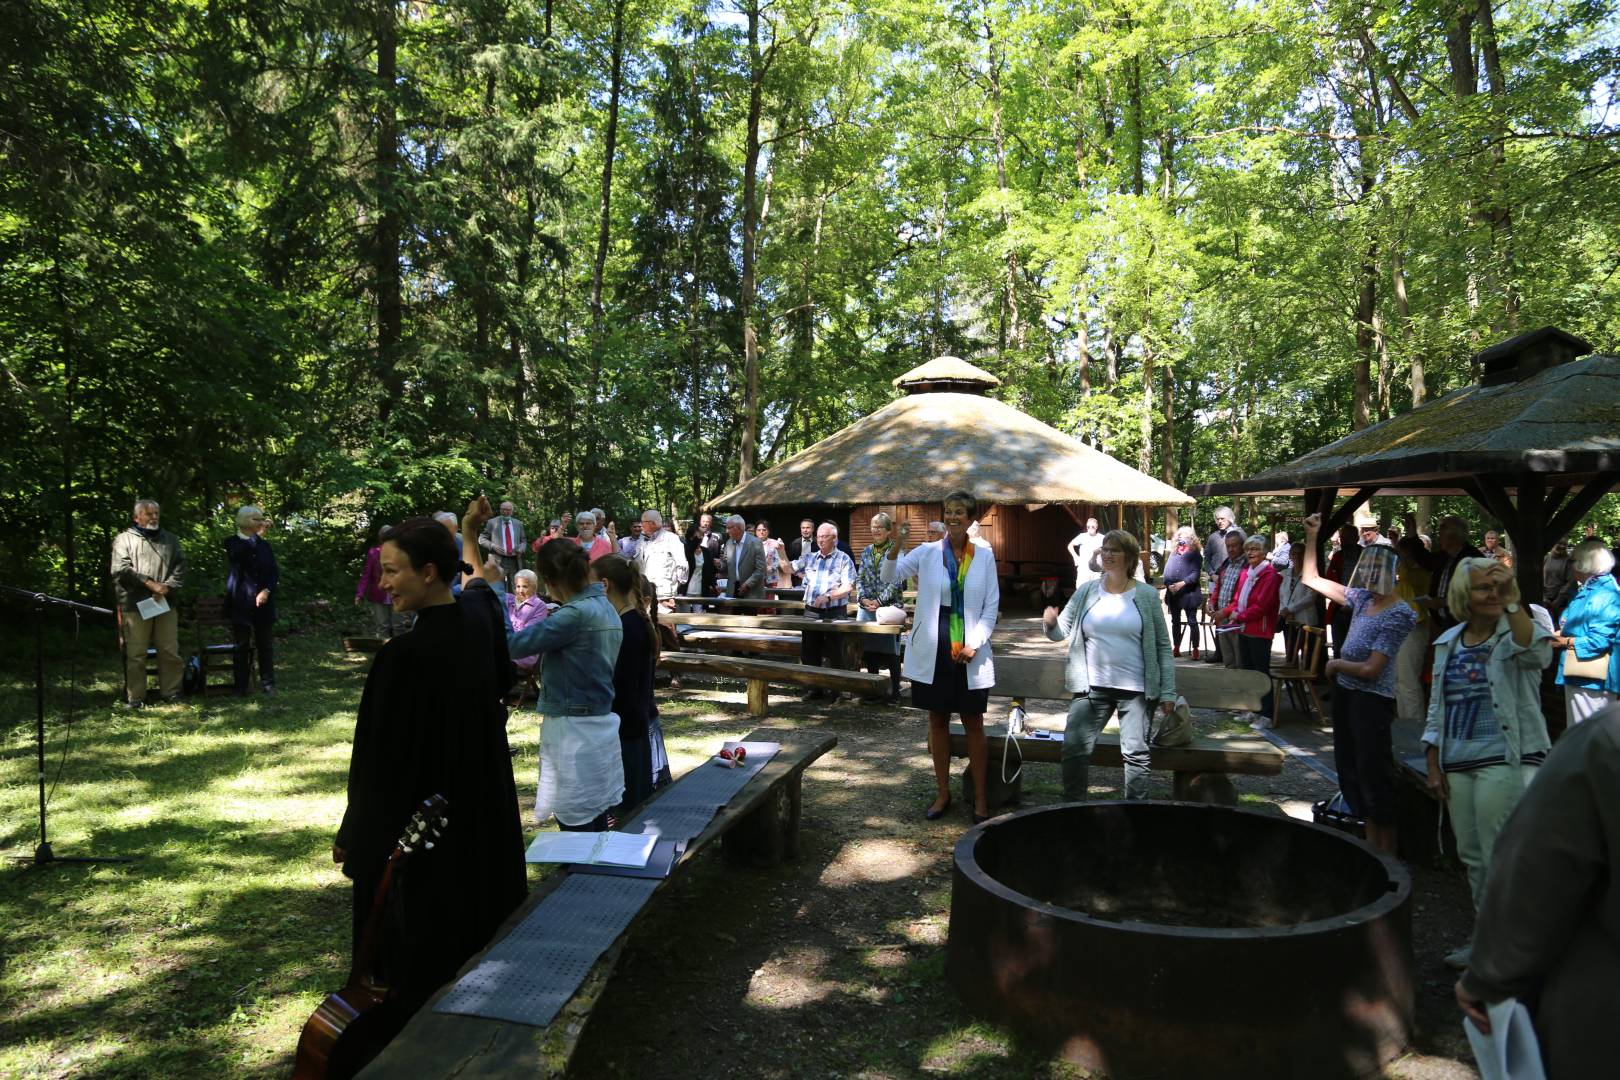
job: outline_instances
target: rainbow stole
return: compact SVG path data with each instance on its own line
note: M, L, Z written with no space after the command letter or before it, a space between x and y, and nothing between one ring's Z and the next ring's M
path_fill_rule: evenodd
M958 563L948 537L941 540L945 568L951 584L951 610L949 625L951 656L953 661L961 663L961 654L965 646L965 583L975 552L975 545L970 537L967 541L962 559Z

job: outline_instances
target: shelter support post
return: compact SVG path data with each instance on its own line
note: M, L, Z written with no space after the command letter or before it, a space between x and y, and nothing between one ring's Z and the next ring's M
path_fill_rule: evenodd
M1555 540L1569 533L1575 526L1597 503L1601 498L1620 484L1620 471L1611 471L1599 474L1582 488L1578 494L1572 495L1564 505L1554 513L1550 509L1546 535Z
M1345 524L1350 521L1355 510L1367 502L1379 490L1375 485L1359 489L1336 508L1334 504L1337 493L1336 489L1330 488L1307 489L1304 494L1306 513L1317 513L1321 515L1322 521L1319 537L1321 544L1329 543L1333 535Z

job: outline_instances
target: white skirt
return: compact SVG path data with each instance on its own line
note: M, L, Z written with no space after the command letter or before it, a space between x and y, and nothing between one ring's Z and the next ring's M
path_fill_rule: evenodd
M586 824L623 799L624 789L623 762L618 736L620 721L616 713L595 716L543 715L542 722L538 784L535 809L536 820L542 824L553 815L562 823L571 826Z

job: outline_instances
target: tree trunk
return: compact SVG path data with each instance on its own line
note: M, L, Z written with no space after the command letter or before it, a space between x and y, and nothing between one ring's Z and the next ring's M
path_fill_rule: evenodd
M1085 309L1085 304L1083 299L1076 319L1077 329L1078 363L1081 398L1089 397L1091 390L1089 366L1090 360L1088 314Z
M74 477L76 466L76 412L79 380L78 349L74 341L75 327L62 261L61 244L62 231L59 224L53 231L52 275L58 319L58 348L64 374L64 397L61 432L63 543L66 592L71 598L79 595L78 580Z
M397 33L395 0L378 0L377 15L376 196L378 201L373 264L376 292L378 334L377 365L383 392L379 404L379 424L386 429L394 403L403 393L403 383L398 370L398 352L402 334L401 273L399 261L402 216L398 202L399 147L395 99L397 76Z
M761 146L762 86L766 62L761 54L759 28L761 12L758 2L748 5L749 103L745 142L740 300L744 347L745 391L738 469L738 483L746 482L753 476L759 420L759 363L757 333L753 317L759 208L757 204L757 172Z
M1356 356L1354 367L1354 389L1352 419L1353 430L1359 431L1370 425L1370 401L1372 394L1372 365L1375 348L1373 327L1376 305L1376 285L1377 241L1368 244L1361 266L1355 326Z
M1006 146L1001 81L1002 62L997 48L994 28L986 21L986 27L992 127L998 190L1003 198L1003 208L1008 191L1006 163ZM1004 207L1000 213L1004 241L1009 241L1005 259L1007 268L1002 303L1002 327L999 337L1000 351L1005 352L1007 344L1007 326L1011 326L1014 344L1022 349L1027 337L1019 311L1016 287L1019 263L1017 253L1008 238L1011 228L1010 216Z
M1145 190L1143 92L1140 56L1132 56L1128 62L1129 102L1133 132L1132 191L1137 196L1143 195Z
M1520 300L1514 280L1514 264L1512 246L1513 222L1511 208L1504 204L1505 195L1501 177L1505 161L1507 126L1506 84L1499 53L1491 0L1476 0L1476 17L1479 29L1479 49L1491 102L1492 136L1490 151L1489 204L1482 214L1491 229L1493 256L1492 262L1503 304L1503 321L1495 326L1499 333L1513 334L1517 329L1517 317Z

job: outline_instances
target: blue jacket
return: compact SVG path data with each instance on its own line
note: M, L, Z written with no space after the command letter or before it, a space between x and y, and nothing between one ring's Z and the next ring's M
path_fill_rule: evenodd
M225 610L234 625L263 624L275 620L275 595L279 581L279 570L270 545L262 536L250 542L239 535L232 535L224 541L229 566L225 599ZM256 606L255 599L258 592L268 590L270 595L263 607Z
M538 712L544 715L603 716L611 713L615 695L614 673L623 635L620 617L601 585L593 582L574 595L546 619L515 632L507 630L508 653L513 657L540 656ZM504 587L494 585L504 605Z
M1620 643L1620 586L1611 574L1600 574L1588 578L1565 609L1561 621L1564 635L1574 638L1574 651L1578 660L1591 660L1611 651ZM1599 689L1612 693L1620 693L1620 665L1611 660L1606 682L1592 679L1575 678L1569 684L1588 689ZM1569 650L1559 650L1557 684L1565 685L1564 666Z

